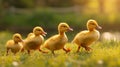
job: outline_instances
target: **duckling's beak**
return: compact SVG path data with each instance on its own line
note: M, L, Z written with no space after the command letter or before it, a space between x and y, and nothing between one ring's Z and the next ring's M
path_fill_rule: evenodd
M98 29L102 29L102 27L101 26L97 26Z
M24 42L22 39L21 42Z
M73 31L73 29L71 28L67 29L70 31Z
M22 44L24 41L25 40L21 40Z
M45 35L48 33L44 32L42 34L43 36L47 36Z

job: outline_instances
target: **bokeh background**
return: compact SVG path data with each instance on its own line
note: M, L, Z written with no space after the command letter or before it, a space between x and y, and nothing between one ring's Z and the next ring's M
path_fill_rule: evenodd
M70 34L71 36L70 40L77 32L86 29L86 22L90 19L95 19L103 29L99 31L102 33L106 32L107 32L107 36L110 35L111 37L111 32L113 32L119 34L120 27L120 0L0 0L0 31L8 31L14 33L18 32L25 36L30 32L32 32L33 27L38 26L42 26L48 34L47 37L48 37L56 33L57 33L57 25L61 22L67 22L74 30L74 32L71 32L67 33L69 37ZM106 33L105 34L106 37Z
M0 67L120 67L120 0L0 0ZM14 33L20 33L23 37L23 39L26 38L27 34L30 33L35 26L39 26L43 27L46 32L48 33L46 37L43 37L46 39L53 35L57 33L57 25L61 22L67 22L74 30L74 31L66 33L69 39L69 42L65 45L66 49L67 47L72 49L70 53L67 54L62 50L55 51L56 56L53 56L51 52L47 54L42 53L37 51L33 51L30 55L26 54L26 52L21 53L21 52L15 55L14 56L11 52L10 55L6 56L6 49L5 45L8 40L11 39ZM89 19L93 19L97 21L98 23L102 28L103 29L99 30L101 34L101 38L96 42L93 45L89 46L93 49L92 52L87 52L82 48L81 48L79 53L76 53L77 47L78 46L70 43L73 38L78 32L86 29L86 23Z

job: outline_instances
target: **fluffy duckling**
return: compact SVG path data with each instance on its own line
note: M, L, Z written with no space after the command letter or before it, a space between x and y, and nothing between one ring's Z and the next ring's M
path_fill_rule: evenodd
M10 49L11 51L11 52L15 54L20 51L21 51L23 47L22 43L19 42L24 42L22 40L22 36L18 33L17 33L13 35L13 40L9 40L6 42L7 54L6 54L7 56Z
M31 39L32 36L34 36L34 33L29 33L26 38L26 39L23 40L25 41Z
M68 39L65 33L66 32L70 30L71 31L73 31L73 29L69 27L70 26L66 23L63 22L59 24L58 27L58 34L51 37L46 40L43 46L44 47L50 50L51 52L52 50L53 55L55 50L63 49L66 53L70 51L70 49L68 49L64 48L64 46L68 41Z
M100 27L96 21L91 19L89 21L88 19L87 25L87 29L89 30L85 30L78 33L74 38L72 42L78 45L77 53L78 52L79 52L80 47L86 48L85 49L86 51L90 51L91 48L89 47L88 46L92 44L94 42L99 39L100 35L99 31L95 30L97 29L95 28L102 29L102 27Z
M45 33L42 27L39 27L39 26L36 27L33 29L33 33L31 33L28 35L27 39L25 39L25 41L24 41L24 49L26 49L30 55L30 50L38 50L42 52L45 52L41 50L40 46L41 46L41 44L44 42L44 38L42 37L45 36L47 33L46 32ZM42 35L43 35L43 36Z

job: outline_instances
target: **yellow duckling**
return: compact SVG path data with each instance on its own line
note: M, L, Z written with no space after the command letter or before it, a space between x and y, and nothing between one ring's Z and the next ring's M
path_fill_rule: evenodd
M35 33L29 33L27 37L28 38L35 35L33 34Z
M33 33L31 33L28 35L27 39L24 40L25 43L24 43L24 49L26 49L30 55L30 50L38 50L43 52L45 52L41 50L41 48L40 47L41 45L44 42L44 38L42 37L45 36L48 33L44 32L43 28L38 26L33 29ZM42 35L44 35L42 36Z
M6 54L7 56L10 49L11 51L11 52L15 54L20 51L21 51L23 47L22 43L19 42L22 42L22 38L20 34L17 33L13 35L13 40L9 40L6 42L7 54Z
M55 50L63 49L66 53L70 51L69 49L64 48L64 46L68 41L68 39L65 33L66 32L70 30L71 31L73 31L73 29L69 27L69 25L68 24L63 22L64 23L60 23L58 26L58 34L51 37L46 40L43 46L44 47L52 51L53 55Z
M34 36L34 33L29 33L26 38L27 39L22 40L24 41L20 43L24 44L23 45L23 47L25 43L23 43L31 38L31 36ZM26 49L22 48L21 52L25 52L23 51Z
M32 36L34 36L34 33L29 33L26 38L26 39L23 40L25 41L31 39Z
M100 35L99 31L96 30L96 28L101 29L103 28L99 26L95 20L90 19L89 21L88 19L87 25L87 29L89 30L82 31L77 34L74 38L72 42L73 43L77 44L78 46L77 52L79 52L80 47L86 48L85 49L86 51L90 51L91 48L89 47L88 46L92 44L94 42L99 39Z

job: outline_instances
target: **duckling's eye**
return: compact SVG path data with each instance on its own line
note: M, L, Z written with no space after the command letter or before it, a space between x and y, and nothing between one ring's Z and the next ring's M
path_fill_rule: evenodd
M96 25L93 23L91 23L91 25Z
M61 27L65 27L67 26L63 26Z
M18 38L20 37L15 37Z
M37 31L41 31L39 28Z

